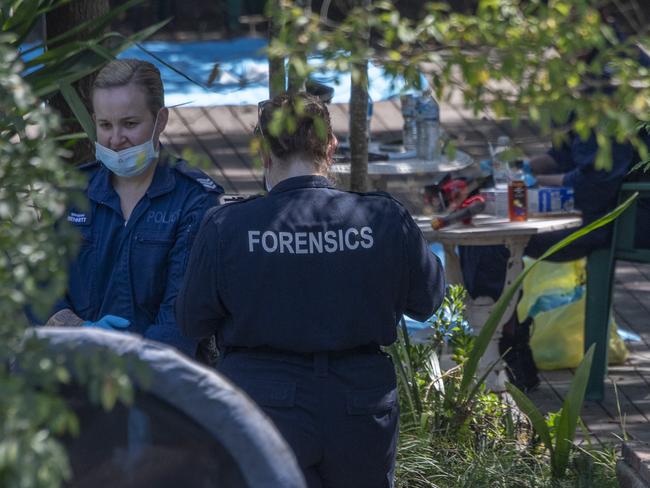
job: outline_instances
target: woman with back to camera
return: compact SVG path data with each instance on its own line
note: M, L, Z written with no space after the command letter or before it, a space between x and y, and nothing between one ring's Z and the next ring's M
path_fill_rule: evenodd
M210 211L200 228L177 304L178 324L188 336L203 338L216 333L221 354L218 369L248 393L271 418L294 451L310 487L375 488L392 486L399 417L395 373L391 358L379 349L396 341L396 326L404 312L422 321L431 316L443 299L445 285L441 266L407 211L387 193L355 193L336 190L326 177L336 145L327 109L320 99L301 93L281 96L260 104L257 131L261 144L268 196L228 204ZM295 120L295 131L270 132L274 115L281 111Z
M183 336L177 326L174 314L174 304L182 279L192 243L204 214L208 208L217 204L223 189L201 171L189 167L186 162L175 158L161 149L159 138L167 123L169 114L164 105L163 85L159 71L149 62L132 59L110 61L98 74L92 89L92 106L97 135L96 160L79 168L87 177L87 207L70 209L67 219L80 232L82 240L76 260L71 264L67 294L57 305L46 325L80 325L133 332L173 346L193 357L197 352L197 341Z

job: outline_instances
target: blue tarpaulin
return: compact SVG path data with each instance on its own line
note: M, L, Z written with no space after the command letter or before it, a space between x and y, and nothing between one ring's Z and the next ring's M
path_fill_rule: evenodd
M200 106L254 104L268 98L268 62L264 50L267 45L266 39L252 38L240 38L231 40L192 42L166 42L154 41L142 43L142 47L134 46L120 54L120 58L130 57L152 61L161 71L165 88L166 104L170 106L185 104L189 106ZM384 100L397 95L404 89L405 84L402 79L392 80L379 66L369 63L369 95L375 101ZM350 74L327 71L313 76L315 80L323 82L335 88L333 103L348 103L350 96ZM153 54L203 86L193 83L155 59L149 53ZM322 66L322 59L312 56L308 62L314 66ZM217 63L218 69L211 86L206 86Z

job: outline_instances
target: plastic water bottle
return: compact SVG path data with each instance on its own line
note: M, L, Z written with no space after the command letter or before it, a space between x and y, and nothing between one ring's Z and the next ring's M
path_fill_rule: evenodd
M497 141L497 145L492 154L492 172L495 188L500 189L505 189L508 187L509 175L509 165L508 154L510 151L510 140L508 136L500 136Z
M416 152L419 159L430 161L437 159L439 155L438 146L440 134L440 119L439 106L436 100L430 96L425 96L418 99L416 117L417 137Z
M410 94L401 95L401 108L403 119L403 126L402 143L406 151L415 151L417 143L416 105L417 101L415 96Z

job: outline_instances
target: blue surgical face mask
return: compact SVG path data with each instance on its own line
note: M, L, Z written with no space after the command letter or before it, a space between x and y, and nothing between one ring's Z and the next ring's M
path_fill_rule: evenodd
M100 161L112 172L117 175L123 177L133 177L141 174L159 157L159 150L154 147L153 139L156 129L158 118L157 114L152 135L150 139L145 143L118 151L111 150L95 141L95 157Z

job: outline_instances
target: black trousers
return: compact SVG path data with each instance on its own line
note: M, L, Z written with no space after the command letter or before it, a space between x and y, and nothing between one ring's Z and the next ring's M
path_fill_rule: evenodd
M343 354L316 353L311 355L257 351L250 349L225 353L221 358L217 369L247 393L268 415L294 451L309 488L392 488L398 433L399 408L394 367L391 358L383 352Z

